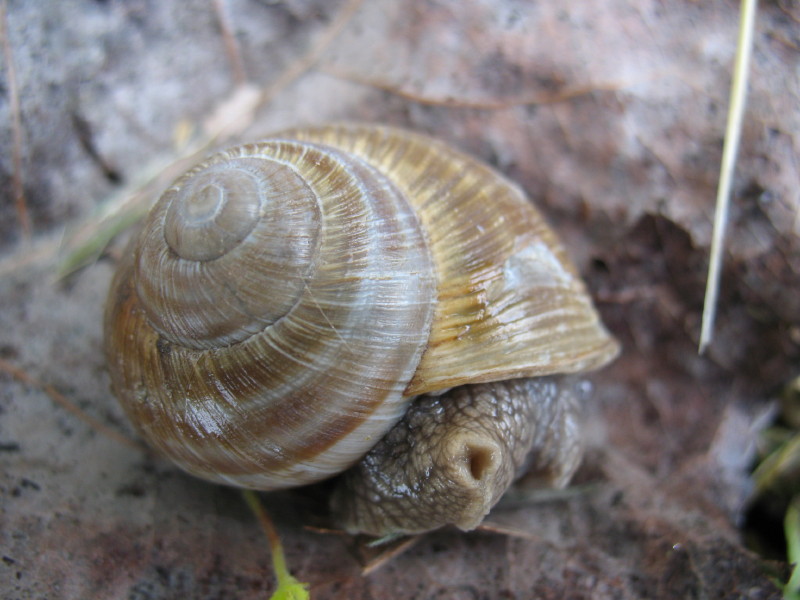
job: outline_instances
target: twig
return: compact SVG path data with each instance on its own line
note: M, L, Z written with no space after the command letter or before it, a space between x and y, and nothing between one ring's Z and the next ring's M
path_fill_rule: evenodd
M237 87L245 84L247 80L246 72L242 54L235 36L225 0L213 0L214 7L220 27L225 48L226 53L233 70L233 79Z
M794 15L792 11L787 7L785 5L785 0L778 0L777 4L780 10L790 18L796 23L800 23L800 18Z
M514 98L506 100L467 100L462 98L436 97L426 96L409 92L394 84L382 81L376 78L363 76L332 66L326 66L320 71L333 77L359 85L373 88L419 104L444 107L483 110L504 110L521 106L540 106L558 104L590 95L595 93L610 92L618 92L628 86L621 82L603 82L570 88L565 88L555 92L533 92Z
M742 0L737 49L732 85L729 112L722 158L721 171L716 203L714 225L699 345L699 352L703 353L711 340L712 336L718 298L725 230L727 225L731 186L740 137L746 96L749 64L751 53L757 0Z
M319 38L309 51L293 63L279 76L277 80L263 91L258 105L259 109L269 102L280 92L313 67L318 61L329 46L347 25L360 7L364 0L348 0L327 29Z
M512 538L517 538L541 542L546 542L546 540L540 536L525 530L489 521L484 521L478 526L477 531L500 535Z
M424 535L415 535L402 539L388 549L366 562L363 566L361 572L362 576L368 576L398 556L404 553L414 546L423 539Z
M7 17L7 1L3 0L0 4L0 33L7 72L9 103L13 139L12 156L13 171L12 176L12 184L14 201L23 236L26 240L31 237L31 224L24 192L22 156L23 136L21 121L19 98L19 92L16 77L16 72L11 45L8 38Z
M75 416L94 430L119 443L133 449L141 451L146 450L143 446L125 436L84 411L50 385L42 383L23 370L0 358L0 370L22 383L42 390L57 404Z

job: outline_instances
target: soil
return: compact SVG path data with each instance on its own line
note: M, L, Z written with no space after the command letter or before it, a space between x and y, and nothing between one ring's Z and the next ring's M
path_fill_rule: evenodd
M799 373L800 353L800 3L794 0L760 3L747 106L737 166L714 340L704 356L696 353L738 22L736 2L521 2L514 0L424 1L231 0L174 2L65 0L50 3L9 0L0 3L5 29L0 92L0 578L1 598L264 598L274 587L266 539L237 491L196 480L138 446L129 446L80 419L53 398L55 392L115 433L138 439L112 396L102 348L102 314L110 278L128 233L115 234L116 216L139 214L186 164L215 147L258 138L289 126L337 120L383 122L431 134L487 162L521 185L566 241L609 328L622 343L623 353L610 367L586 377L592 391L584 403L587 455L570 489L545 495L521 482L474 533L441 530L395 548L368 549L361 539L323 530L325 486L264 496L283 540L289 566L317 598L779 598L787 566L747 549L741 531L753 492L752 470L760 433L774 418L776 393ZM81 267L64 271L79 251Z

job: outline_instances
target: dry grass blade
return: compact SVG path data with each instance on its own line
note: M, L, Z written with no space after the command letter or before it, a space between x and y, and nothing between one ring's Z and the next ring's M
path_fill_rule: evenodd
M11 126L13 138L12 153L12 162L13 166L12 181L13 196L17 214L24 238L28 239L31 234L31 224L24 192L23 179L22 151L23 141L18 88L12 50L8 37L7 20L7 4L4 0L0 5L0 34L7 73L7 78L9 105L11 117Z
M715 212L711 251L705 296L699 348L701 354L712 340L722 264L725 231L727 222L731 187L740 137L746 96L749 67L755 24L757 0L742 0L737 48L731 92L730 105L725 138Z
M520 528L513 527L498 523L486 520L476 529L479 531L487 533L500 535L512 538L517 538L541 542L545 541L543 537Z
M404 553L416 545L425 536L421 535L416 535L408 537L404 537L389 544L388 547L382 547L378 554L366 560L363 565L361 572L362 576L367 576L373 573L390 562L398 556Z
M142 218L150 207L151 200L157 197L160 190L176 177L195 160L201 150L190 152L167 164L160 162L146 170L147 174L141 176L133 186L124 189L103 202L98 212L88 218L71 231L62 248L57 249L64 257L59 263L57 269L57 277L62 278L93 262L103 252L110 240Z
M85 412L53 387L37 380L21 369L0 358L0 372L4 372L23 384L41 389L57 404L75 416L94 430L119 443L135 450L146 451L144 447L95 418Z
M139 200L143 198L141 193L134 193L114 214L96 221L91 221L73 234L72 241L75 246L74 251L68 253L65 258L58 266L57 277L64 278L83 267L88 265L95 261L114 237L138 221L146 213L147 205Z
M785 534L787 541L787 554L788 562L793 565L793 569L792 574L784 589L784 596L785 600L800 600L800 497L797 497L792 503L787 511L784 524Z

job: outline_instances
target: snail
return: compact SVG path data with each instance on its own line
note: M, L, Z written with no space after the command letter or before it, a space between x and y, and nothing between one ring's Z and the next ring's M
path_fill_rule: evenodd
M556 236L519 188L482 163L426 136L388 127L342 124L285 131L262 142L242 145L212 156L180 177L157 202L113 277L105 315L105 343L113 392L144 439L186 471L213 482L260 490L273 490L313 483L342 473L331 495L332 513L345 530L375 535L420 532L451 524L466 530L476 527L512 482L529 467L551 485L565 485L582 458L574 395L557 375L599 368L615 357L619 347L601 323L577 271Z

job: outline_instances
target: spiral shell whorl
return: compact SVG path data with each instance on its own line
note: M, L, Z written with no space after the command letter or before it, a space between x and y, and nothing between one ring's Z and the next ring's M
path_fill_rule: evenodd
M187 179L186 184L169 191L164 226L165 240L172 251L183 260L208 261L220 258L237 246L253 229L262 215L262 198L265 194L261 178L251 173L238 162L224 166L216 165Z
M316 198L300 176L290 167L280 162L245 154L246 149L219 155L187 173L166 192L147 223L138 252L136 274L137 292L153 326L171 342L194 349L209 349L242 341L285 315L297 301L314 267L314 255L318 250L321 218Z

